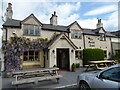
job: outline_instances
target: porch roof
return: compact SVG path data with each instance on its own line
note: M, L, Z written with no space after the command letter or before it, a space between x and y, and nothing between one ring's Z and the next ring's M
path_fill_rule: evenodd
M78 49L78 48L67 36L63 33L55 35L51 38L53 39L50 39L46 46L46 49L50 49L51 47L55 42L63 37L67 40L67 41L74 49Z

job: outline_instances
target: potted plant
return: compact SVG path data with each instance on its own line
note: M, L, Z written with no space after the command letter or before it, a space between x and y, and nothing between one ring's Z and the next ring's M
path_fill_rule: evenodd
M55 66L54 64L53 68L57 68L56 64ZM53 72L54 75L56 73L54 69Z
M76 63L76 68L79 68L80 64L81 63Z
M72 71L75 72L76 70L76 64L73 63L72 66Z

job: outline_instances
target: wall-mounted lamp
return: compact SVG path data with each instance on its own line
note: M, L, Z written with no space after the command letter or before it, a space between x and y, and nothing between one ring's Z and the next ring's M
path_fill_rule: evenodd
M52 50L53 53L55 53L55 50Z
M15 32L11 33L14 35L17 33Z
M73 52L73 50L70 51Z

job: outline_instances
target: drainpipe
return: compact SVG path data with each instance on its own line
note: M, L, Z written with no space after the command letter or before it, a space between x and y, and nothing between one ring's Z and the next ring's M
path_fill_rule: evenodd
M86 48L85 45L85 36L83 32L83 37L84 49Z
M113 47L111 38L110 36L110 40L111 48L112 56L114 56L113 49Z
M43 56L44 60L44 69L45 67L45 49L43 49L44 57Z
M7 38L8 32L7 28L5 28L6 32L6 41L7 43Z

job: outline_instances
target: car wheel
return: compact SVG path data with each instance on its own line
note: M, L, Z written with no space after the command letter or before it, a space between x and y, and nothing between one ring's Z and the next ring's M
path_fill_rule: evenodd
M82 90L91 90L89 86L86 82L81 82L79 85L79 89Z

